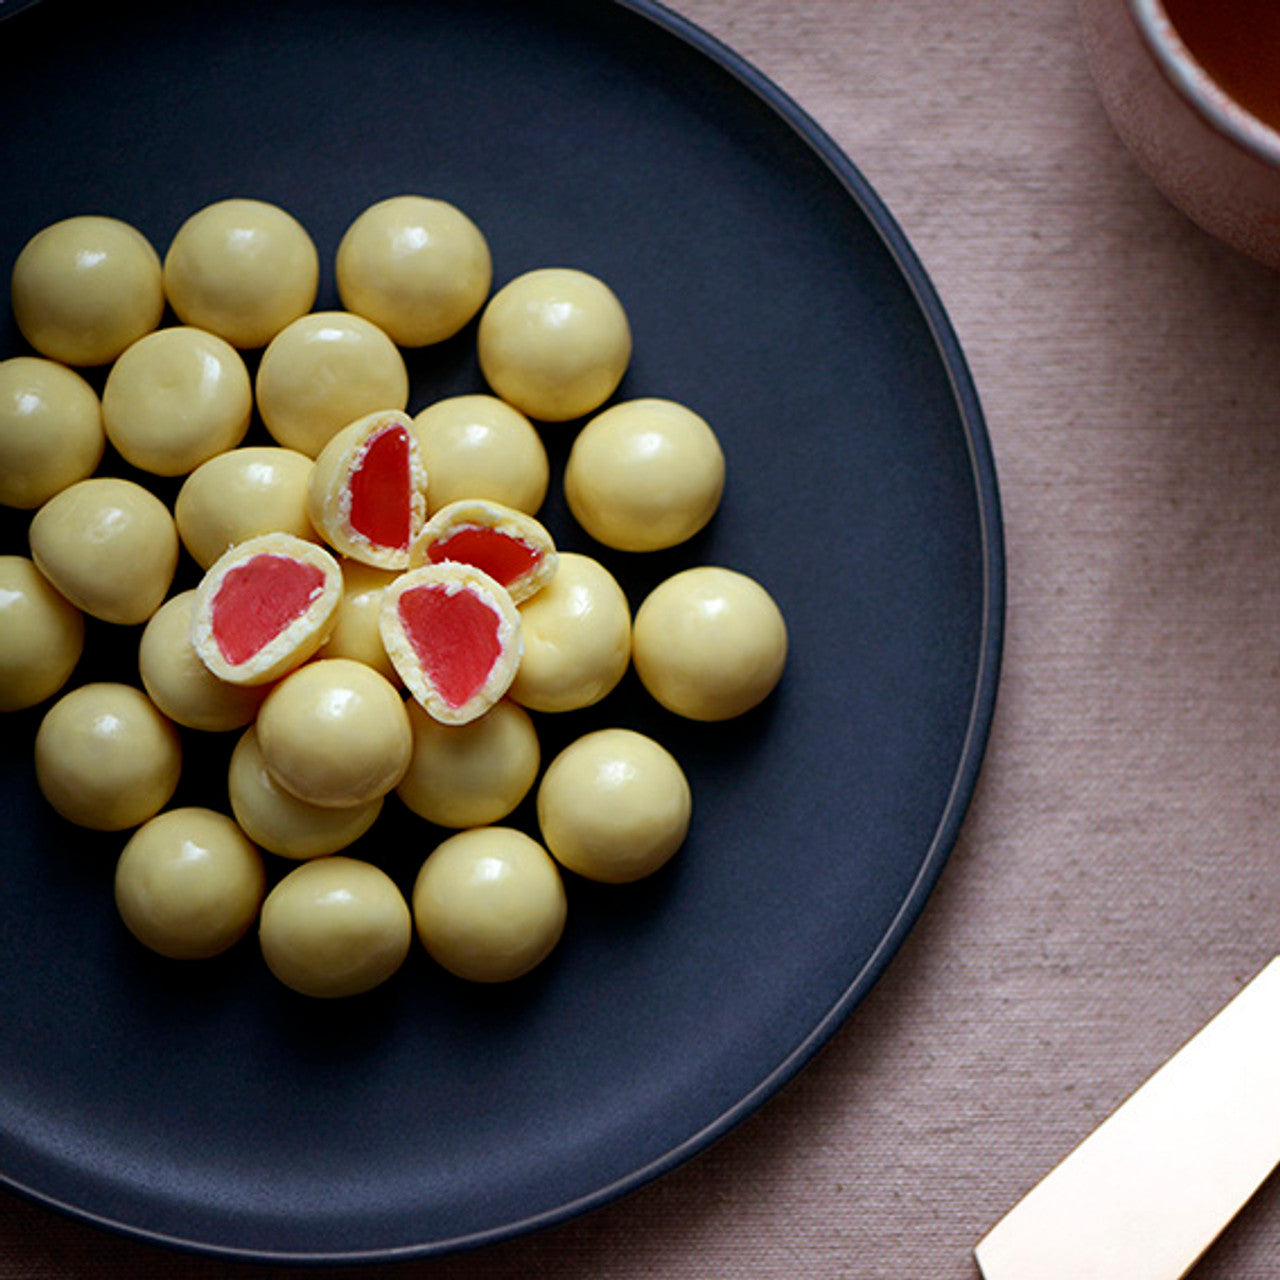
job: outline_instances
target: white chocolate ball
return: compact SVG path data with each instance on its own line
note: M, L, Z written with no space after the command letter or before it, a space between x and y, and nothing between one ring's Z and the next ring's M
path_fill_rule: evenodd
M36 513L28 531L33 558L46 577L73 604L97 619L126 626L145 622L165 599L177 566L179 545L176 527L167 507L145 488L131 481L107 477L95 477L73 484L46 502Z
M323 658L347 658L369 666L397 686L402 682L387 653L382 638L379 621L383 596L387 587L398 575L397 571L378 568L352 559L344 559L339 562L343 579L343 594L337 609L333 631L318 655Z
M160 260L151 244L139 231L117 219L87 215L64 219L41 230L24 246L15 263L12 276L12 302L15 319L24 337L39 354L75 366L97 366L109 363L133 342L159 325L164 307Z
M336 254L336 282L344 307L378 325L400 346L414 348L440 342L461 330L478 312L488 294L492 276L491 252L482 233L472 220L447 201L406 194L381 201L362 212L345 232Z
M239 349L262 347L288 324L308 312L316 299L320 263L314 242L299 222L282 208L262 201L236 198L216 202L192 214L176 232L163 263L163 285L175 313L184 323L215 333Z
M478 332L478 351L481 370L492 391L532 418L548 422L573 419L598 409L617 388L631 358L632 340L627 316L618 298L601 280L587 273L570 268L543 268L521 275L500 289L483 311Z
M215 335L196 328L180 326L157 330L131 345L114 363L103 390L102 415L107 437L125 460L141 470L164 476L184 475L212 457L235 448L248 430L253 406L252 384L243 359L229 343Z
M402 570L408 566L409 548L426 518L427 474L419 456L409 415L395 410L381 410L353 421L334 434L316 457L308 485L308 513L313 526L336 553L382 568Z
M600 701L619 683L630 661L631 621L627 598L613 576L597 561L582 554L561 552L555 578L519 607L524 654L509 692L513 700L534 711L557 712L580 709Z
M47 801L66 820L95 830L116 831L136 826L158 813L174 794L181 772L181 748L177 731L141 690L117 682L88 683L64 695L48 710L36 734L35 763L38 784Z
M78 373L53 361L32 357L17 357L0 362L0 504L32 510L71 484L93 475L106 446L98 395Z
M309 313L288 325L273 339L262 355L255 384L259 411L268 432L280 444L314 458L340 429L369 414L385 410L404 411L409 398L409 379L403 356L385 332L361 317L343 311Z
M720 721L740 715L759 704L777 685L785 665L788 643L786 624L776 603L761 585L743 573L707 565L678 573L655 588L636 611L632 653L640 681L658 702L675 713L697 721Z
M691 819L691 791L677 760L655 740L630 730L608 729L587 734L563 750L550 765L537 792L537 810L541 832L548 849L561 865L589 879L609 883L630 883L649 875L665 864L683 843Z
M408 707L414 742L410 767L397 789L398 797L417 815L440 826L459 829L498 823L515 809L532 787L541 761L537 732L527 711L505 698L479 718L464 725L447 725L436 720L413 702Z
M399 694L389 681L364 664L345 659L322 659L301 666L274 687L261 708L257 721L259 742L266 765L277 784L296 797L323 808L348 808L367 803L397 787L408 767L412 749L412 735L407 712Z
M196 653L191 640L192 616L196 594L194 588L170 598L155 612L145 626L139 645L139 671L145 690L162 713L181 726L202 731L221 732L243 727L253 720L268 691L266 687L231 684L216 677Z
M144 824L130 837L117 863L114 886L116 905L126 926L138 941L153 951L172 959L206 959L223 953L247 933L257 917L265 891L265 873L260 852L229 817L209 809L191 807L166 811Z
M469 981L492 983L512 980L529 972L550 954L562 935L568 909L564 888L554 861L536 841L511 827L481 827L459 833L440 844L425 860L412 890L413 912L418 935L430 955L449 972Z
M231 755L227 784L232 810L238 823L249 837L266 850L297 861L336 853L352 844L369 830L384 806L381 797L348 809L322 808L298 799L278 787L265 765L255 728L251 726L241 737Z
M297 993L318 998L342 998L367 992L389 979L402 966L412 940L412 919L405 899L389 876L371 864L339 855L306 862L290 872L272 889L262 907L259 936L263 957L275 977Z
M0 711L13 711L35 706L61 689L69 679L84 649L84 623L82 614L51 586L31 560L18 555L0 555Z
M427 498L429 515L452 502L473 499L493 501L535 515L546 497L549 481L549 461L544 443L528 418L497 397L486 395L463 395L440 400L418 413L413 420L414 432L429 479Z
M592 538L613 549L641 553L668 548L687 540L705 526L718 507L724 487L725 459L717 438L705 420L682 404L648 397L611 406L589 421L574 441L563 477L566 499L573 515Z
M468 723L491 709L507 692L523 652L520 617L509 593L484 571L461 561L446 561L420 566L401 575L385 591L380 612L380 629L386 651L411 696L435 718L453 725Z
M320 541L307 516L307 484L314 461L296 450L271 447L243 447L215 456L198 466L183 483L173 508L177 529L184 546L200 567L207 570L228 548L259 535L280 531L311 542Z
M337 561L324 547L280 533L269 533L236 544L214 563L198 584L192 611L191 640L197 654L215 676L232 684L259 686L276 681L312 658L327 638L341 595L341 575Z

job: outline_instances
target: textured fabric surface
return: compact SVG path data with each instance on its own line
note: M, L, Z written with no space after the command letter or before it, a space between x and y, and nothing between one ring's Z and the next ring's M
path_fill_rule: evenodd
M986 1229L1264 965L1280 936L1277 816L1280 779L1280 278L1204 237L1152 189L1117 143L1091 89L1070 0L894 0L679 0L678 9L738 50L797 99L846 149L891 207L931 273L967 353L984 403L1000 471L1009 559L1009 617L1001 698L986 768L961 841L922 920L878 987L815 1062L775 1100L701 1157L625 1200L534 1237L436 1262L360 1270L359 1275L649 1278L976 1277L971 1248ZM0 1196L0 1277L197 1277L290 1272L229 1266L122 1241L10 1196ZM1267 1186L1196 1269L1200 1280L1271 1280L1280 1270L1280 1187Z

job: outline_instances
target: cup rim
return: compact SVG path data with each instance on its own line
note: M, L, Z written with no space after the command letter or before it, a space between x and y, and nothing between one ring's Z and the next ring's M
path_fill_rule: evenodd
M1196 59L1179 35L1161 0L1128 0L1130 12L1139 31L1167 78L1186 101L1213 127L1244 150L1272 166L1280 167L1280 133L1235 101Z

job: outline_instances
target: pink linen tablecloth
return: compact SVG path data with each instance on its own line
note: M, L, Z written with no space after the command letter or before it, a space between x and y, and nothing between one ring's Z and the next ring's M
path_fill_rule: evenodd
M982 1233L1280 949L1280 277L1215 244L1161 200L1119 146L1090 87L1071 0L680 0L676 7L773 77L844 147L890 206L931 274L960 335L984 404L1001 478L1009 564L1009 615L1001 696L987 764L961 840L921 922L876 989L814 1063L776 1099L701 1157L622 1201L536 1236L443 1260L326 1273L442 1280L604 1277L616 1280L976 1277L971 1248ZM11 1196L0 1195L0 1277L154 1278L315 1274L194 1259L107 1235ZM1267 1186L1195 1271L1198 1280L1273 1280L1280 1271L1280 1187Z

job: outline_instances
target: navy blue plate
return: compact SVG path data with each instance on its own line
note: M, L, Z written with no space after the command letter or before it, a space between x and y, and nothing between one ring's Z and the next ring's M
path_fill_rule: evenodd
M653 734L685 764L695 792L695 822L685 849L660 875L628 889L569 882L570 922L558 953L529 979L492 991L449 980L419 950L383 990L338 1006L297 999L268 977L252 939L204 966L166 963L137 947L114 916L110 880L121 838L72 829L42 805L28 759L39 710L8 717L4 739L5 892L0 897L0 1176L11 1189L139 1237L214 1253L280 1260L347 1260L437 1254L552 1224L635 1188L707 1146L790 1079L868 991L917 917L953 844L977 775L995 700L1003 608L1002 546L995 474L977 398L943 309L899 228L853 165L792 102L730 51L648 0L225 0L214 7L128 0L92 7L45 0L5 21L0 46L1 257L6 266L41 225L78 212L108 213L136 224L162 252L184 217L214 199L252 195L288 207L314 235L325 263L318 306L336 306L331 260L342 230L368 203L406 190L441 196L467 210L491 240L497 284L538 265L573 265L603 276L627 305L636 354L618 397L660 395L689 403L717 428L730 463L724 508L694 543L653 557L611 555L574 530L555 482L544 516L563 546L601 554L637 605L656 580L691 563L719 563L757 576L778 598L791 626L791 662L777 694L738 723L698 727L661 712L632 678L593 710L539 720L546 756L586 728L623 723ZM472 329L411 360L414 411L442 395L481 388ZM395 805L353 852L379 861L406 887L439 834ZM228 739L189 736L180 802L224 805ZM94 625L77 679L136 678L137 630ZM8 512L0 523L7 552L25 548L26 516ZM574 425L546 428L557 478ZM26 350L7 313L0 321L0 352ZM534 830L528 802L514 820Z

